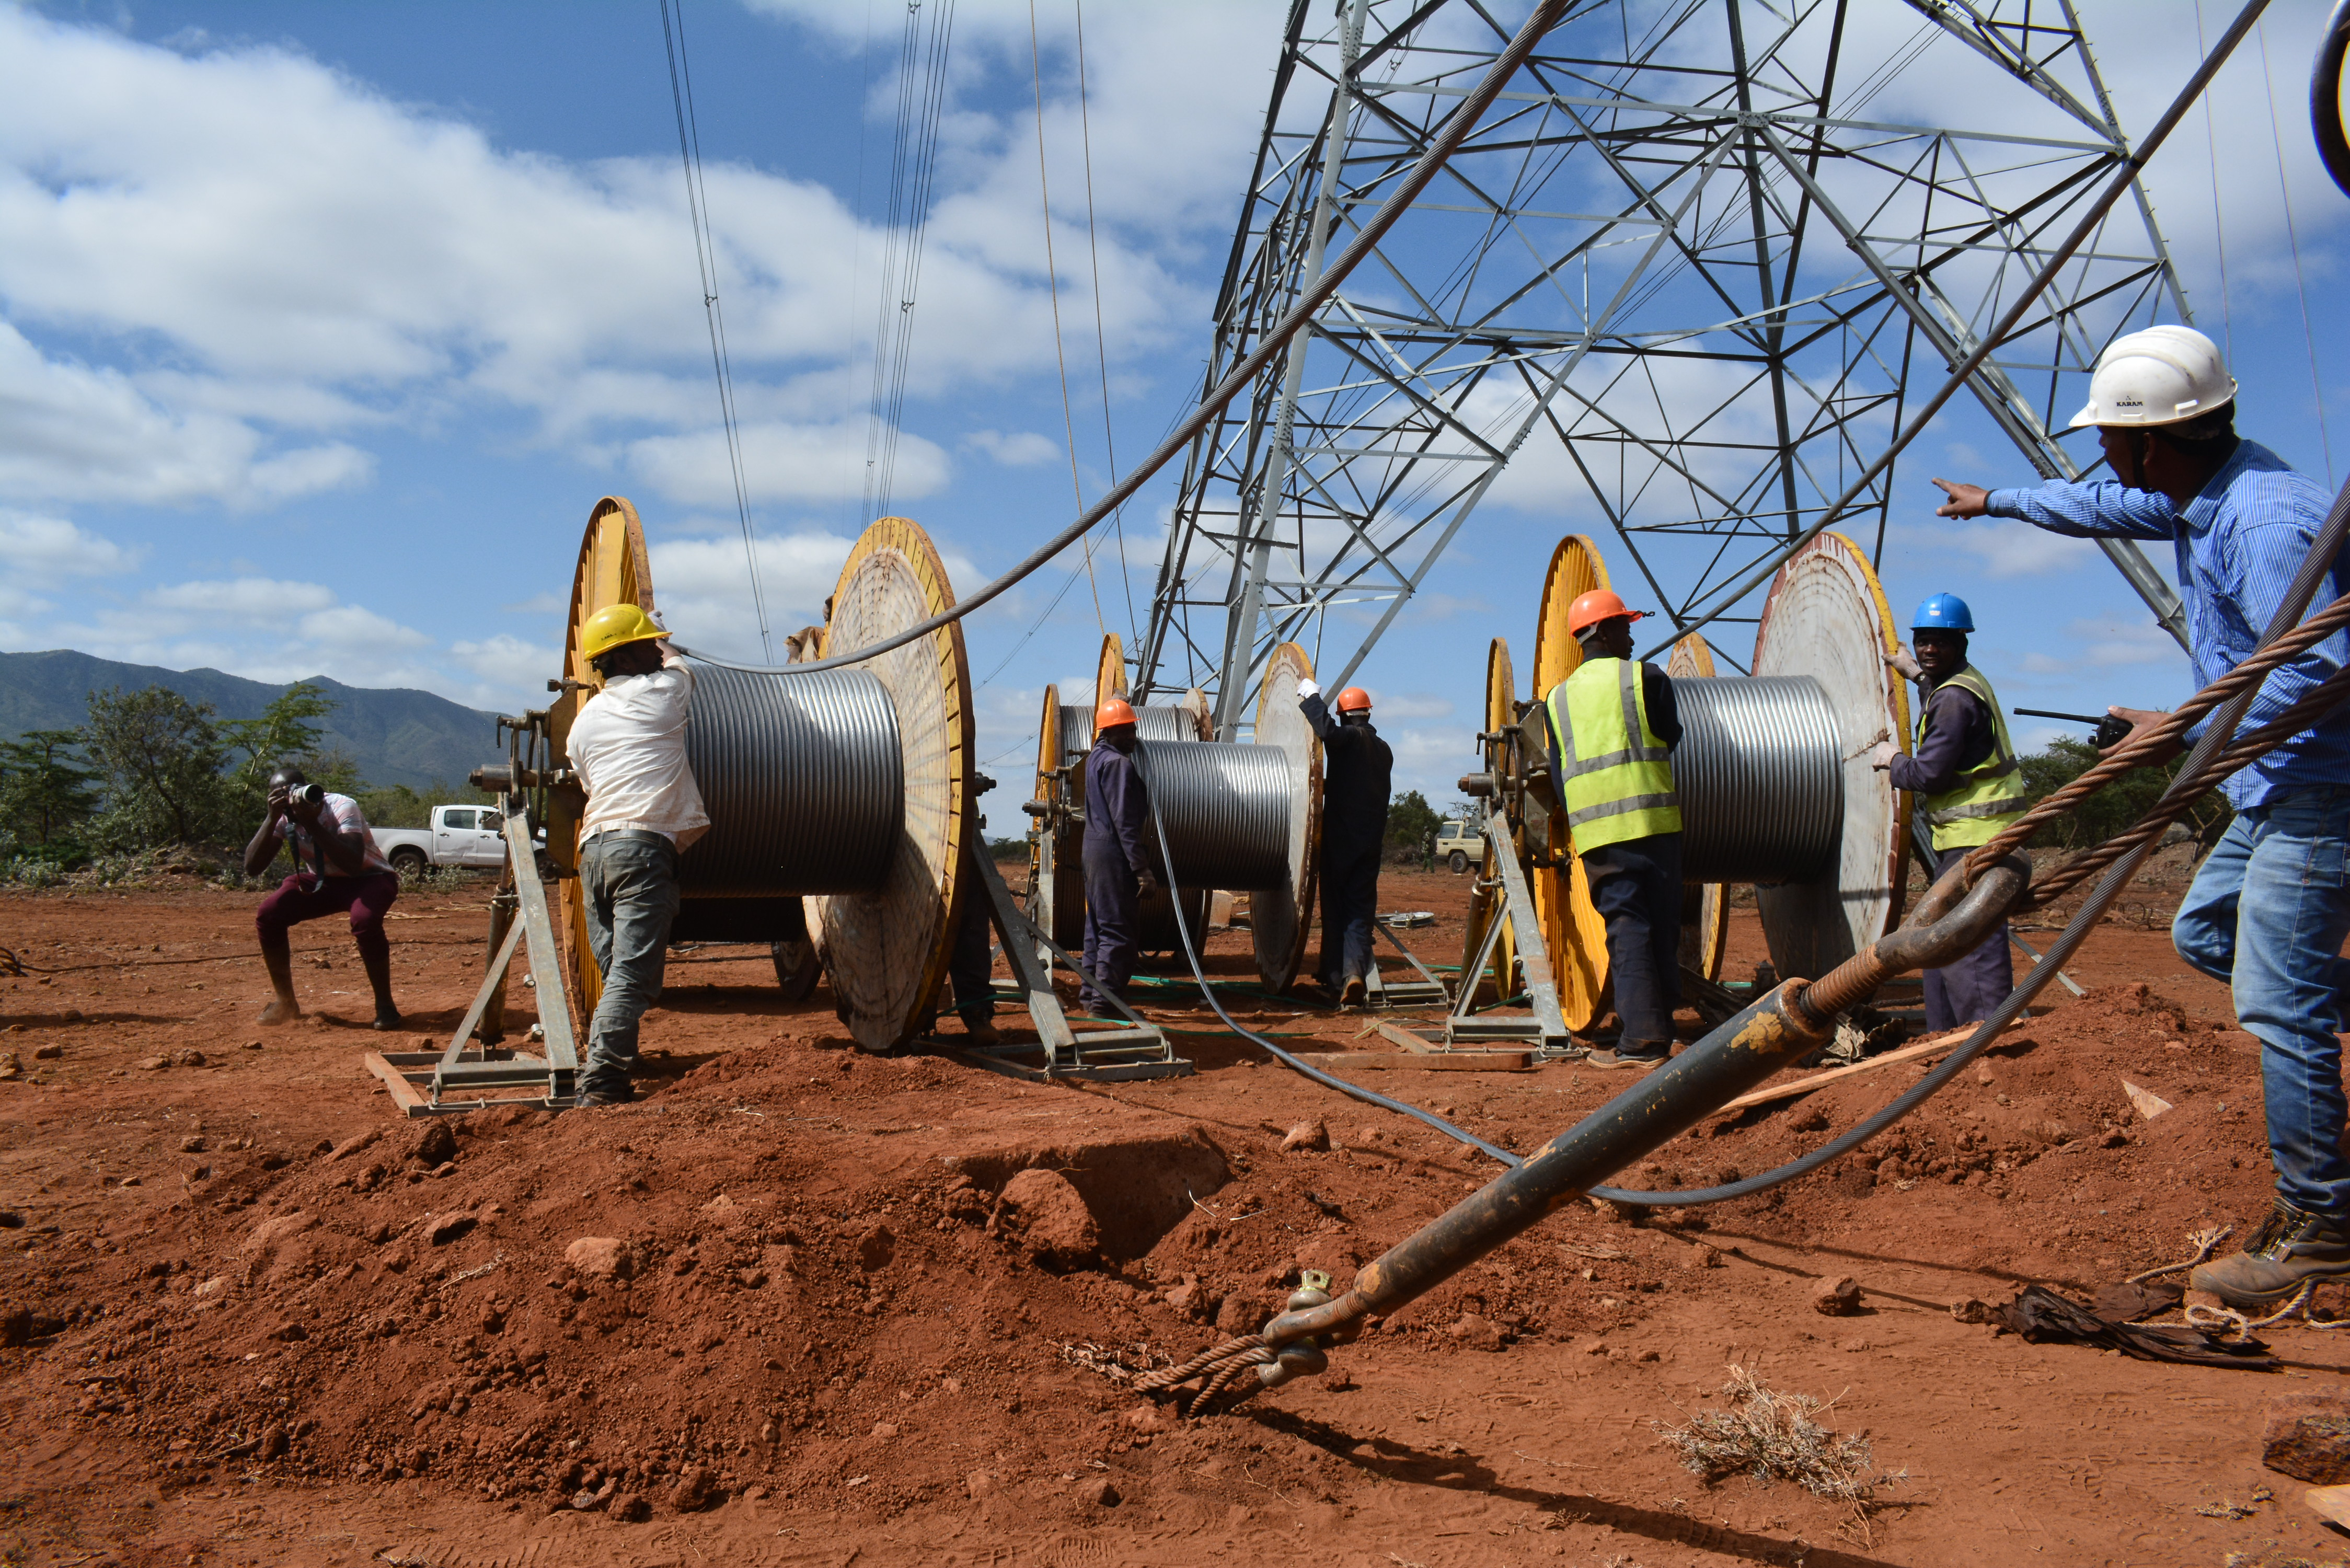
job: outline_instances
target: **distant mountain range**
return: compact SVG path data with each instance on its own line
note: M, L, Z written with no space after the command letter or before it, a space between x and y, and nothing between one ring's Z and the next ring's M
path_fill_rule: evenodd
M502 757L494 713L471 709L422 691L354 688L320 676L311 678L337 705L319 723L325 747L340 749L356 759L365 781L377 788L404 784L420 790L434 781L460 784L472 769ZM0 655L0 737L12 739L34 729L73 729L85 722L88 693L116 686L135 691L160 684L194 701L210 703L221 719L253 719L286 689L208 669L182 671L109 661L68 649Z

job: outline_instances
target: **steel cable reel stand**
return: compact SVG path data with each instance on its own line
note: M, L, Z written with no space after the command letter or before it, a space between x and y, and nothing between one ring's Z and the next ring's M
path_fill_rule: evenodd
M1773 579L1759 628L1752 677L1714 677L1711 650L1697 637L1681 639L1670 665L1684 736L1672 759L1684 824L1684 950L1703 980L1718 976L1726 930L1728 885L1753 883L1773 961L1781 974L1822 973L1880 938L1898 921L1905 867L1907 800L1866 757L1878 739L1907 744L1907 688L1883 661L1896 644L1891 613L1873 571L1851 541L1830 531L1791 557ZM1579 1053L1577 1036L1600 1020L1610 1005L1605 928L1563 826L1564 809L1548 775L1548 742L1540 700L1581 663L1581 648L1565 628L1565 610L1581 593L1609 585L1596 545L1572 535L1555 552L1541 602L1533 701L1516 700L1507 644L1497 638L1489 650L1482 772L1463 777L1461 790L1488 803L1484 868L1472 893L1460 987L1445 1028L1450 1046L1530 1041L1552 1059ZM1489 968L1502 997L1513 979L1523 985L1528 1014L1479 1014L1476 1005Z

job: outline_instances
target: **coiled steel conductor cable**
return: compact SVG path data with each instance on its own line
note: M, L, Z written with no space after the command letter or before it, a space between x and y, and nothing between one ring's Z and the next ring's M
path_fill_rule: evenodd
M1523 1163L1520 1158L1419 1107L1388 1097L1315 1068L1265 1037L1238 1023L1222 1005L1204 973L1173 875L1173 860L1166 828L1159 809L1159 794L1150 754L1152 748L1147 743L1136 748L1153 826L1169 874L1169 891L1174 909L1178 933L1187 963L1211 1008L1232 1033L1250 1042L1300 1075L1357 1100L1414 1118L1440 1133L1513 1168Z

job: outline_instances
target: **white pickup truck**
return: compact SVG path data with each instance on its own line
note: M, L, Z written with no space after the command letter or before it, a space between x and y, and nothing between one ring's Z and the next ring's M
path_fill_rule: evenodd
M433 807L430 829L371 827L378 846L397 871L408 876L420 872L429 867L501 867L505 858L502 815L496 807L463 805Z

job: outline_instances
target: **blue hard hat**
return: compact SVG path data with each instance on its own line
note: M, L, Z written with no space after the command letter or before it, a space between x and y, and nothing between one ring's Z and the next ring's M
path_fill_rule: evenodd
M1942 593L1927 597L1918 607L1912 620L1912 630L1930 629L1970 632L1975 629L1969 607L1963 600L1951 594Z

